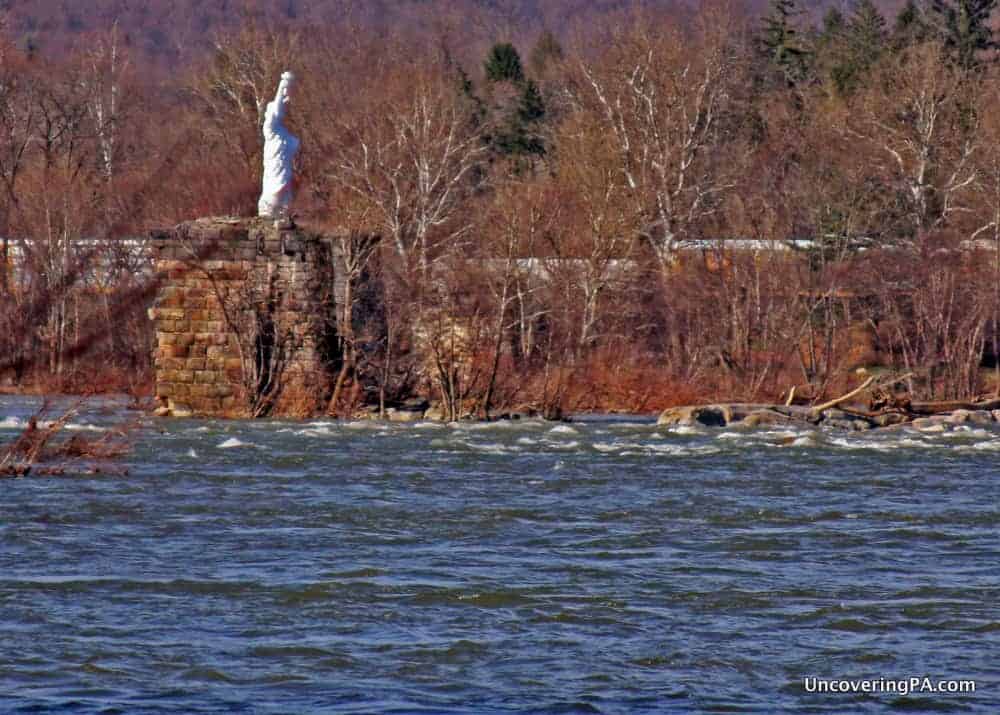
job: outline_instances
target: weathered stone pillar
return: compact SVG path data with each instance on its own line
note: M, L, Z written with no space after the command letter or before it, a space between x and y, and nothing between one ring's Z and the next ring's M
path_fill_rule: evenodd
M297 228L280 228L271 220L261 219L204 218L152 233L152 248L159 289L151 314L156 329L156 396L160 415L244 417L269 416L304 416L321 410L329 398L336 361L335 241Z

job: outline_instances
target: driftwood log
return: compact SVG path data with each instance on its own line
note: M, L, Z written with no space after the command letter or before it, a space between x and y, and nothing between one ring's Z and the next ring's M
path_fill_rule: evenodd
M834 408L852 398L862 393L874 383L875 379L873 376L860 386L842 396L812 408L811 412L817 415L828 409Z
M923 416L952 412L957 410L980 411L991 411L1000 409L1000 400L993 399L981 402L951 401L912 402L910 406L910 411L915 414Z

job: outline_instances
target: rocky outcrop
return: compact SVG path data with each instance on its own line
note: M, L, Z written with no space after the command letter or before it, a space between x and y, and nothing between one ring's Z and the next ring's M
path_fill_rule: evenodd
M739 403L697 406L686 406L670 408L663 412L657 423L662 426L695 426L718 427L739 426L748 428L786 426L816 426L838 430L861 431L907 425L922 431L944 431L956 425L988 425L1000 420L1000 411L959 409L926 417L919 417L901 412L889 412L871 415L848 409L830 408L819 411L806 407L794 406Z

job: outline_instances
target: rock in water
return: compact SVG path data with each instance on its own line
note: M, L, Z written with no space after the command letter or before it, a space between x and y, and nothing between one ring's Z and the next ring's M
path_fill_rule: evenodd
M776 426L785 426L798 424L798 421L791 417L769 409L762 409L752 413L743 420L742 424L747 427Z
M726 405L711 405L709 406L692 406L669 408L662 413L658 421L658 425L663 426L681 425L690 426L698 424L706 426L722 427L730 424L732 413Z

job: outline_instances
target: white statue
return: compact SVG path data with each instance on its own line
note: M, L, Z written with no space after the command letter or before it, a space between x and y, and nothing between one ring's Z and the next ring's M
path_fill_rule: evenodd
M263 171L262 192L258 206L258 212L260 217L281 218L287 217L293 194L293 162L300 145L299 139L292 135L284 125L290 92L295 76L287 71L282 74L275 99L267 105L263 126L264 147L263 152Z

